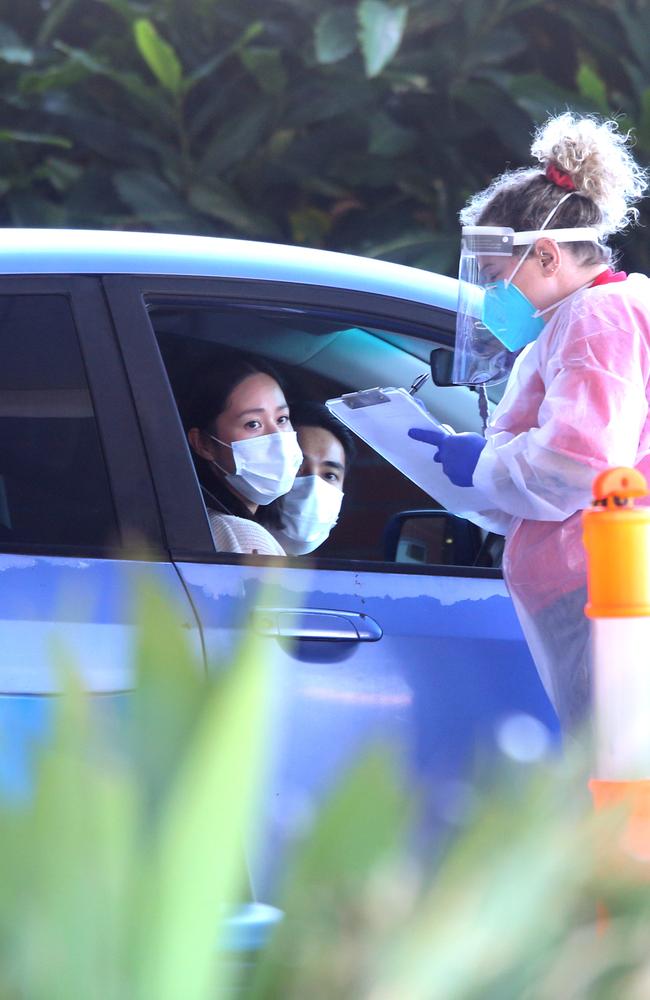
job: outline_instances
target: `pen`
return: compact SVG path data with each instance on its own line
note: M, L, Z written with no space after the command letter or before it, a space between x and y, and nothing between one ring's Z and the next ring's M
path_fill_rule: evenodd
M430 376L430 372L424 372L416 377L408 391L411 396L415 395Z

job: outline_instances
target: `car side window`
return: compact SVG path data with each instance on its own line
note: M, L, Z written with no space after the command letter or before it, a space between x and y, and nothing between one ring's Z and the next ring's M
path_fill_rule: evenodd
M310 314L295 309L238 307L204 301L193 304L186 299L178 304L148 302L149 315L181 414L197 373L211 366L229 365L237 356L252 356L270 363L281 378L291 407L308 402L322 403L329 398L375 385L410 385L415 377L428 370L428 355L436 340L427 341L350 316ZM387 557L387 531L393 516L400 511L437 507L435 501L360 440L355 437L355 454L347 471L339 521L329 536L312 555L352 561L396 561L395 552ZM428 385L423 397L428 404L434 388ZM438 564L446 561L442 556L434 561ZM454 394L457 390L437 390Z
M102 549L115 542L117 536L115 515L83 362L70 304L64 295L15 295L0 295L0 548L49 553Z

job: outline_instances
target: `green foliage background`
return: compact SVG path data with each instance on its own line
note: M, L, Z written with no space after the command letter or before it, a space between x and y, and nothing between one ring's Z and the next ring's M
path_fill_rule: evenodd
M506 166L526 163L532 128L550 113L566 109L620 116L623 128L634 128L640 162L650 163L650 68L645 51L650 29L650 4L642 0L359 0L35 0L0 0L0 225L67 226L187 232L299 243L376 256L453 273L457 254L457 212L468 196ZM624 241L626 267L648 271L650 257L643 228Z

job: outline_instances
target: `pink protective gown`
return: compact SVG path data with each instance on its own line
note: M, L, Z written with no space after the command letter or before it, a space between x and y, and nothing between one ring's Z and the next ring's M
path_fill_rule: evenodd
M538 671L565 729L572 729L582 718L590 700L589 627L583 612L586 595L586 564L582 541L581 511L592 503L592 481L601 470L613 466L635 466L650 478L650 279L632 274L626 280L601 283L580 291L558 308L537 339L516 360L504 396L494 412L472 481L500 510L491 527L507 536L502 569Z

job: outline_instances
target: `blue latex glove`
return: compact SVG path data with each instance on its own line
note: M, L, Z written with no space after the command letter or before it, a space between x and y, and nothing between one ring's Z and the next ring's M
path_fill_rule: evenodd
M472 485L472 479L478 460L486 441L481 435L469 432L454 434L450 434L442 429L430 429L412 428L408 431L409 437L432 445L438 448L438 452L434 457L434 461L442 464L444 473L454 485L461 487L468 487Z

